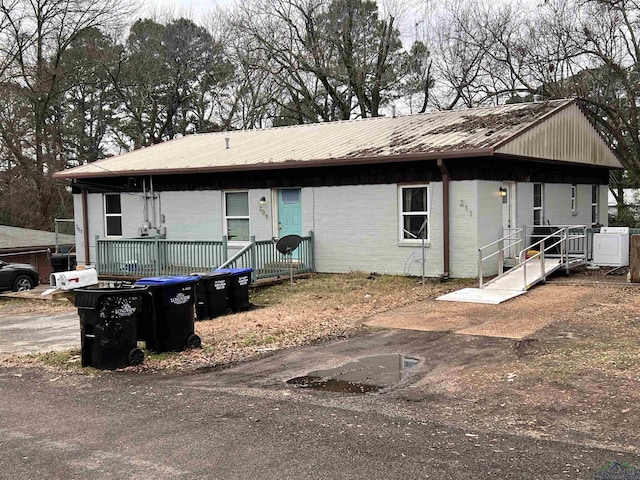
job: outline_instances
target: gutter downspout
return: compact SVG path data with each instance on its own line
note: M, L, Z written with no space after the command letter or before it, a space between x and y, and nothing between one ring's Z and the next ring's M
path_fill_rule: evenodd
M85 264L86 266L90 265L90 259L89 236L88 220L87 199L87 189L82 189L81 198L82 210L83 233Z
M442 159L438 159L437 164L442 176L443 192L443 253L443 269L442 280L449 280L450 254L450 243L449 239L450 235L449 218L449 189L450 175L448 170Z

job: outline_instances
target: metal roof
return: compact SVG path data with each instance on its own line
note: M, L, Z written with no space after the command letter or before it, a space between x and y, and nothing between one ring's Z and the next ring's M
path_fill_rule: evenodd
M45 231L0 225L0 251L15 249L36 248L46 248L55 246L56 242L55 233ZM75 236L67 234L58 234L58 245L75 245Z
M191 135L56 173L56 177L73 178L207 172L332 165L346 165L395 161L494 155L501 148L504 154L530 156L525 152L506 148L518 137L564 109L573 106L579 113L571 118L599 149L598 156L583 160L573 158L538 156L534 158L591 164L612 168L621 168L620 163L574 100L555 100L546 102L526 103L393 117L379 117L356 120L311 124L255 130L231 131ZM551 150L537 149L536 155L553 154Z

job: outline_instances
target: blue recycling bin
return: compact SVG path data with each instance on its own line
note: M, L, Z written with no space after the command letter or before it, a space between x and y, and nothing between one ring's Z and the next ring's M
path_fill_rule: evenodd
M181 351L187 348L196 348L201 346L201 339L194 331L194 322L195 286L200 280L200 276L196 275L188 276L171 276L142 278L136 282L134 286L145 286L148 292L143 305L144 314L138 328L140 340L144 340L148 349L158 352L175 351Z
M254 270L251 268L225 268L221 269L216 269L216 272L231 274L230 284L228 294L228 307L232 309L235 312L244 311L250 309L249 294L249 286L251 282L251 274Z

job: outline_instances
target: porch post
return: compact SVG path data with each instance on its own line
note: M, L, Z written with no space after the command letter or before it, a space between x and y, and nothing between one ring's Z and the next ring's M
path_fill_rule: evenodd
M99 244L99 235L95 235L95 265L97 273L100 274L100 270L99 266L101 265L101 258ZM85 265L88 265L88 262L85 258Z
M161 262L160 253L160 247L159 238L157 234L154 237L154 254L156 258L155 259L155 275L158 276L160 275L160 260Z
M226 263L228 259L228 240L226 235L225 234L222 238L222 264Z
M309 231L310 242L310 246L309 253L310 251L309 260L312 272L314 273L316 272L315 261L315 242L313 229Z
M540 254L541 275L543 283L544 282L546 282L546 278L545 257L545 240L543 239L541 243Z
M257 274L257 270L258 266L257 266L256 243L255 236L251 236L250 238L251 242L251 246L250 253L252 272L251 276L252 278L252 282L256 281Z
M82 189L81 193L82 215L82 223L83 233L85 262L85 266L89 266L91 262L90 261L89 230L88 215L88 210L87 189ZM97 243L96 245L96 252L97 250ZM97 263L97 257L96 260Z
M442 182L443 190L442 194L443 208L443 279L449 279L450 257L450 243L449 238L450 234L449 229L449 187L450 175L446 166L444 163L443 159L437 159L437 164L440 170L442 177Z

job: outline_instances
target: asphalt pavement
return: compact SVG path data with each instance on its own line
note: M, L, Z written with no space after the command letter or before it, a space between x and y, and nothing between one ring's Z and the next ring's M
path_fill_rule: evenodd
M181 376L112 372L83 376L16 368L0 368L0 478L4 480L75 479L417 479L593 479L597 470L615 460L640 466L638 455L575 443L551 441L517 434L509 435L462 429L428 420L429 398L411 398L412 386L437 359L429 354L429 346L439 339L437 333L388 330L327 344L284 350L264 359L223 370ZM366 354L408 354L422 359L411 373L386 390L367 394L352 394L303 389L284 383L289 378L308 373L310 369L335 367ZM464 338L464 348L473 352L474 341ZM498 339L492 339L497 350L503 347Z

